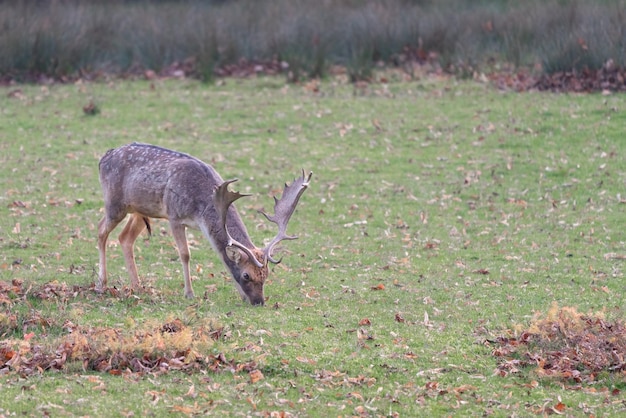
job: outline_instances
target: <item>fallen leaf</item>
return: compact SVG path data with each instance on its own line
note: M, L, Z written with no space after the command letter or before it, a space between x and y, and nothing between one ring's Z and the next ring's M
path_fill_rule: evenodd
M171 408L175 412L190 416L198 413L198 410L195 408L193 408L181 405L176 405Z
M473 391L477 391L477 387L472 385L466 384L467 385L462 385L458 387L453 389L454 391L455 392L460 394L461 393Z
M0 350L0 354L2 354L2 361L5 362L12 359L16 354L16 352L12 350L3 348L1 349Z
M535 380L534 380L529 383L525 384L523 384L524 387L533 389L538 387L539 385L539 383Z
M197 397L197 394L195 390L195 385L192 384L189 389L187 393L185 395L186 397L195 398Z
M104 382L100 382L99 384L93 387L92 386L92 390L97 391L102 391L106 390L106 384L105 386Z
M427 381L425 385L425 389L430 390L435 390L438 388L439 384L438 382L432 381Z
M264 377L263 373L259 370L253 370L249 372L250 377L250 381L251 383L255 383L263 379L264 379Z

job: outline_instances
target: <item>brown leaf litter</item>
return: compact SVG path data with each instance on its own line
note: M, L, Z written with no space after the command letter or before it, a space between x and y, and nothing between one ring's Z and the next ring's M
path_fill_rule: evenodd
M195 321L191 324L177 318L171 318L165 321L149 321L131 329L126 328L82 326L66 321L62 324L36 313L26 318L18 318L19 314L10 309L28 296L44 300L55 298L61 301L66 301L90 291L89 287L68 286L64 283L50 282L40 286L25 286L19 279L11 282L0 281L0 334L4 339L0 340L0 375L15 373L23 377L52 370L63 370L70 364L82 365L83 370L91 370L117 375L133 373L146 374L162 374L171 370L220 372L224 371L252 373L252 379L259 380L259 375L253 372L258 368L254 361L239 363L232 359L228 359L224 353L213 354L215 340L228 337L230 331L213 321ZM40 333L50 327L63 328L63 334L55 338L35 334L33 329ZM22 337L10 338L14 334Z
M613 373L626 375L626 325L623 320L606 320L602 314L583 314L571 307L559 308L556 302L544 316L536 315L528 329L513 337L500 336L494 341L487 340L486 344L492 348L492 354L498 358L497 375L503 376L520 372L523 368L535 367L534 371L536 375L579 384L596 382L600 373Z

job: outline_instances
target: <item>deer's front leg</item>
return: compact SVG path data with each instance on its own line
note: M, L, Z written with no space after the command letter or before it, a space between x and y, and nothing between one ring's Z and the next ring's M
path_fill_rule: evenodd
M173 236L175 240L177 247L181 263L182 263L184 279L184 296L189 299L194 298L194 293L192 288L189 268L190 254L185 232L186 228L184 225L178 222L169 220Z
M141 215L136 214L132 214L129 219L126 225L119 236L120 245L121 245L124 256L126 267L129 274L133 289L139 289L140 285L134 255L134 244L138 235L147 227Z

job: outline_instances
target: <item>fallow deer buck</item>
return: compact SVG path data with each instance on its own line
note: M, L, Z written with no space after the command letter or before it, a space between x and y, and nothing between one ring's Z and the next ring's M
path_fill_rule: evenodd
M309 184L312 174L301 176L285 187L281 199L275 198L274 216L261 212L268 220L278 225L278 234L265 248L259 249L253 244L243 223L232 203L245 195L228 190L228 186L238 179L224 181L212 167L196 158L186 154L147 144L133 143L108 151L101 159L99 164L100 180L104 196L105 214L98 226L99 278L95 288L96 292L103 292L107 282L106 256L107 240L110 233L127 215L131 215L119 238L132 287L139 288L139 282L133 249L136 238L146 227L150 233L150 218L168 218L183 268L185 297L194 298L189 269L190 255L185 231L187 227L200 230L210 242L232 275L236 287L243 299L254 305L264 305L264 284L268 274L268 262L278 263L271 254L280 241L298 238L286 234L287 225L298 203L299 199Z

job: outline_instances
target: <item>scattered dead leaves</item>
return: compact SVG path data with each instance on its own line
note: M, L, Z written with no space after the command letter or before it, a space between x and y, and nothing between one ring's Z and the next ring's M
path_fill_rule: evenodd
M608 321L600 314L593 315L579 313L575 308L567 307L559 308L558 304L554 304L544 316L536 315L529 328L516 337L499 337L494 341L486 341L493 349L491 353L500 360L495 374L502 376L520 372L522 368L535 367L536 376L554 378L578 384L595 382L600 372L626 374L626 324L620 320Z
M615 92L626 91L626 69L618 67L612 60L608 60L601 69L585 69L577 71L556 72L552 74L543 74L536 82L535 87L541 90L548 90L558 92L608 92L613 91Z
M14 373L23 377L51 370L62 370L71 363L81 364L83 369L118 375L137 373L161 374L173 370L208 370L214 372L228 371L250 373L252 382L260 380L262 376L254 362L238 363L232 359L227 359L223 353L207 355L216 340L230 336L230 331L213 321L193 321L189 323L177 318L168 319L164 323L156 321L130 328L98 327L84 327L67 320L63 322L45 317L34 309L26 316L10 311L12 306L28 297L44 300L52 299L63 301L74 299L80 294L93 291L89 286L84 287L72 286L54 281L37 287L27 286L19 279L10 282L0 281L0 308L5 307L0 312L0 335L5 336L22 332L22 339L8 338L0 341L0 375ZM53 340L45 334L51 326L62 330L64 334Z
M24 377L49 370L62 370L71 362L82 364L83 370L92 370L117 375L132 373L141 373L161 374L173 370L191 370L200 369L218 372L225 370L236 372L246 369L254 369L256 365L246 364L242 365L226 358L224 354L206 355L207 349L219 334L212 326L197 325L193 327L183 325L178 331L172 327L172 323L183 324L179 319L159 326L155 325L129 331L116 328L86 328L76 327L67 335L61 337L51 347L37 341L34 334L26 334L22 340L3 340L0 344L0 375L12 372Z
M610 58L600 69L590 69L586 68L581 70L565 71L535 75L526 70L493 72L485 76L485 79L501 89L521 92L531 90L562 92L601 92L605 94L626 91L626 68L617 66Z
M356 387L363 386L372 387L376 382L376 378L359 375L355 377L349 377L346 373L338 371L318 370L313 376L313 378L324 386L331 387Z

